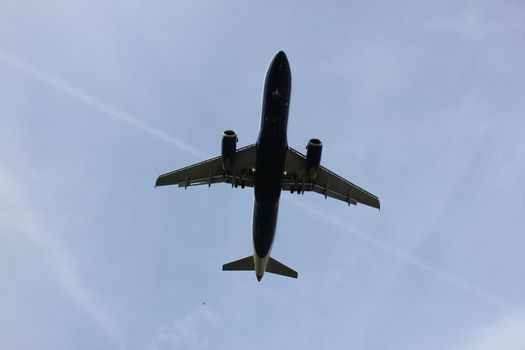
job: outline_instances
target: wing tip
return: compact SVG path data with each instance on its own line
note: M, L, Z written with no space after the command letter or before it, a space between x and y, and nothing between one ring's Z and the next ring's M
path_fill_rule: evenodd
M156 179L154 187L156 188L157 187L169 185L171 184L169 183L164 175L161 175ZM176 183L172 183L174 184L178 184L178 182Z

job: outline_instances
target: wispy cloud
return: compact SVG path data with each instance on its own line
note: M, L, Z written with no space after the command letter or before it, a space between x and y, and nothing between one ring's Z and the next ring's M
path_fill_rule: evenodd
M498 350L502 349L509 350L520 350L525 349L525 324L522 322L523 316L517 316L514 314L508 314L503 317L496 320L491 324L480 327L468 335L466 340L465 340L454 349L485 350Z
M55 273L64 291L80 308L84 310L100 329L111 339L117 343L120 349L125 349L124 340L119 324L104 305L95 297L90 289L83 283L76 270L75 261L68 253L65 247L51 235L47 233L40 223L35 221L36 215L23 199L17 181L4 169L0 167L0 198L2 198L2 207L0 213L0 232L12 232L21 234L43 250L49 258L55 268Z
M209 325L216 326L219 322L219 318L213 310L206 306L202 305L194 308L192 311L185 316L175 321L172 328L167 331L158 333L153 345L152 345L154 349L170 348L178 348L182 347L187 348L194 348L199 347L208 348L210 344L207 343L206 339L199 330Z

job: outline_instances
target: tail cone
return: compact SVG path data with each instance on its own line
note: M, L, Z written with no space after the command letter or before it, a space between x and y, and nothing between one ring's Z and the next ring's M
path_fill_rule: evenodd
M260 282L263 276L263 275L256 274L257 280Z

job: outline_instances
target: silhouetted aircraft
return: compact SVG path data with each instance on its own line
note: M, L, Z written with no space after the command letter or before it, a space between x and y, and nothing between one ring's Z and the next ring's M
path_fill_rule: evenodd
M332 172L320 165L322 146L322 142L314 137L308 141L306 156L288 146L287 139L287 126L291 87L291 71L286 54L280 50L273 59L268 69L265 79L260 132L256 143L236 150L237 134L232 130L224 131L220 156L159 176L155 186L174 185L185 188L196 185L209 185L219 183L228 183L235 187L253 187L255 195L253 217L253 255L223 265L223 270L254 270L259 282L266 272L297 278L297 272L274 259L270 255L275 233L280 195L282 190L303 194L308 190L355 205L359 203L380 209L380 203L377 197Z

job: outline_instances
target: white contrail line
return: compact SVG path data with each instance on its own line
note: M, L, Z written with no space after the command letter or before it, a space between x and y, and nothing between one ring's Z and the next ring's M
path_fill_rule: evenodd
M206 158L207 154L201 151L184 141L169 134L138 118L111 105L88 93L80 88L68 83L25 61L11 54L0 51L0 62L1 62L40 81L85 103L97 109L103 113L121 121L158 139L176 147L181 150L200 158Z
M393 245L383 240L363 231L352 227L346 222L340 218L298 200L286 196L282 199L310 215L328 223L353 235L363 241L403 260L421 269L431 273L436 276L452 283L464 289L469 291L475 295L505 309L511 309L511 306L501 299L462 278L456 276L446 271L436 267L414 256L408 252Z
M99 99L77 87L66 82L34 66L11 54L0 51L0 62L12 67L73 97L87 104L96 108L102 112L169 144L200 159L210 157L205 152L155 127L150 124ZM462 278L456 276L415 257L408 252L396 247L385 241L370 234L349 228L349 224L343 220L330 214L309 206L304 203L285 197L285 200L300 209L332 225L351 233L365 242L377 247L384 251L454 284L469 291L479 297L506 309L512 308L501 299Z

